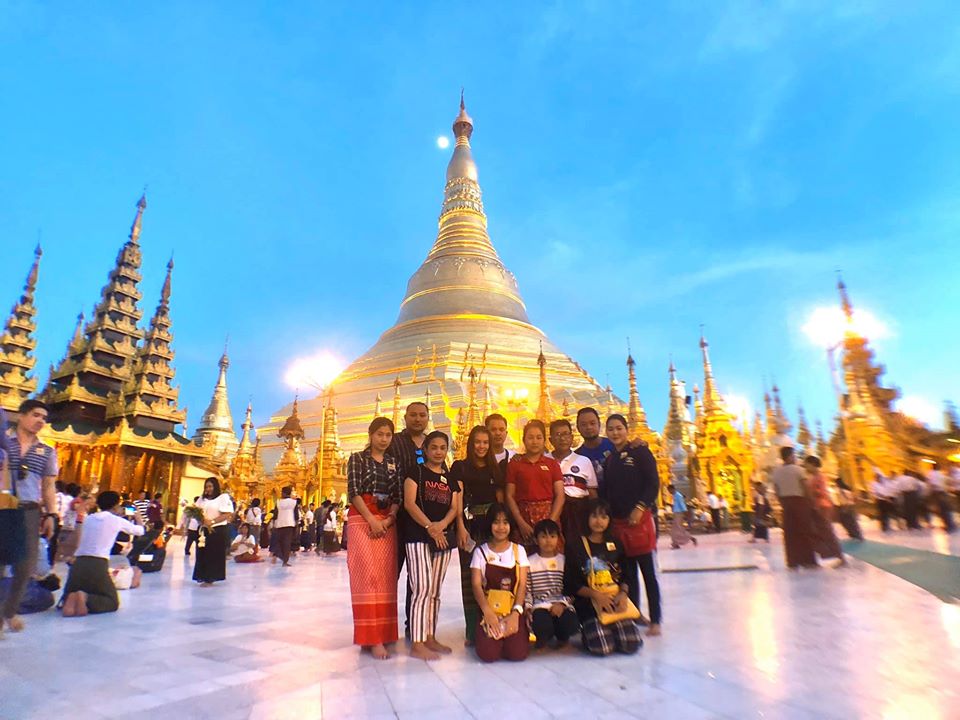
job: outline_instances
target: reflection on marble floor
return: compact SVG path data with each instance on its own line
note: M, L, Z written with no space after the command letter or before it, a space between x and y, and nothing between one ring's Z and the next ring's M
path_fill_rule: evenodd
M28 631L0 640L0 719L164 718L429 718L554 717L739 718L908 718L912 720L960 719L960 606L946 604L894 576L855 560L847 569L787 573L778 532L770 545L748 545L743 535L702 536L700 548L660 552L662 569L756 564L757 570L662 574L666 631L632 657L590 658L573 649L535 653L525 663L482 665L458 645L462 634L457 563L452 563L444 589L439 638L457 646L454 656L429 665L403 656L381 663L359 654L353 645L345 558L300 557L291 571L267 564L228 567L228 581L209 590L192 585L180 540L174 540L163 573L145 576L142 588L121 593L122 607L116 615L66 620L51 612L27 617ZM957 555L958 538L928 531L868 537Z

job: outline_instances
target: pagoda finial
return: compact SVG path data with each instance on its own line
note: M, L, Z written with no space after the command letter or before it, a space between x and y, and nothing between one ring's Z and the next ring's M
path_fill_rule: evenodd
M538 406L536 412L536 418L547 424L553 419L553 412L549 388L547 380L547 361L543 352L543 344L541 339L540 344L540 349L537 361L539 368L539 397Z
M174 266L172 255L167 264L167 270L161 293L161 304L168 307L171 293L171 277Z
M722 402L721 398L716 386L708 351L709 345L704 336L703 325L701 325L700 347L702 351L704 377L703 398L703 404L704 410L708 413L720 409Z
M838 278L837 282L837 286L841 301L841 307L848 321L852 321L853 311L853 307L848 295L847 288L842 278L840 271L838 269L837 274Z
M136 214L133 222L131 228L129 239L133 244L138 244L140 235L141 234L143 213L147 206L146 196L145 195L146 189L145 189L136 205Z
M458 147L462 142L469 147L469 142L473 129L473 121L467 113L465 108L464 93L463 88L461 88L460 107L460 111L453 124L453 129L457 142Z
M252 401L248 401L244 422L242 426L242 433L239 447L237 453L238 455L248 455L252 454L251 437L251 430L253 426L252 417Z
M395 429L399 426L400 416L400 411L401 395L400 391L401 383L399 373L398 373L394 382L394 393L392 413L392 419Z
M218 362L218 376L210 402L202 416L194 438L201 438L206 435L212 436L222 447L231 451L236 447L233 420L228 401L227 372L230 365L229 359L225 348ZM293 416L297 414L297 398L294 403Z
M376 396L375 402L374 413L374 418L382 416L382 398L380 393L378 392Z
M628 370L629 399L628 406L628 426L631 436L646 435L650 432L647 422L645 411L639 397L635 368L636 363L632 356L629 337L627 339L627 345L628 353L626 363Z

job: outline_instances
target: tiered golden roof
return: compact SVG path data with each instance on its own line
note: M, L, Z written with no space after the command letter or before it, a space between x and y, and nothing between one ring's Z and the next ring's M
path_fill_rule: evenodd
M36 328L36 310L34 296L37 282L42 251L38 244L34 252L34 259L24 285L23 291L19 299L13 306L4 327L4 331L0 341L0 408L16 411L21 403L36 391L37 379L31 372L35 365L36 359L33 354L36 348L36 340L34 336Z
M106 422L108 395L118 393L131 378L134 358L143 333L137 326L142 316L138 303L142 296L139 290L141 255L139 240L146 203L145 195L140 197L128 239L119 252L91 320L84 329L82 339L75 335L59 365L52 369L44 395L55 416L98 424Z
M622 408L623 403L550 342L543 332L530 323L515 276L502 263L488 235L487 220L471 145L474 124L462 103L453 127L456 142L447 171L436 240L420 267L411 275L396 323L385 332L373 347L349 365L333 382L338 400L340 436L345 450L358 450L366 444L366 428L378 406L377 398L393 391L392 417L400 425L405 406L416 399L422 401L429 390L432 399L431 420L434 426L455 438L461 409L465 425L471 409L468 369L474 367L474 404L507 416L512 446L520 443L520 427L538 412L541 385L540 344L551 406L565 406L572 412L585 405ZM320 397L301 403L307 443L314 444L320 439L322 402ZM273 435L288 413L289 406L278 411L261 433ZM264 452L275 457L284 451L281 442L264 443ZM429 362L423 349L431 347Z
M120 392L111 396L106 412L106 420L127 417L135 426L172 433L175 426L184 420L184 412L178 409L179 388L171 386L175 373L171 364L174 358L169 308L173 262L172 258L168 264L159 302L148 329L132 363L129 376Z

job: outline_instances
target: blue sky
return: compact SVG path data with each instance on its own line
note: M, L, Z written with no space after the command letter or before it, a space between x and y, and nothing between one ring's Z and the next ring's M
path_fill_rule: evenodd
M168 256L175 255L173 314L178 382L194 423L210 397L224 336L230 334L232 406L238 416L251 395L260 422L292 396L283 374L292 359L327 348L351 360L393 322L408 279L433 243L448 152L437 149L436 137L449 133L461 85L476 126L473 141L494 245L518 277L532 320L597 377L625 396L625 336L631 336L642 398L656 426L665 420L669 355L690 384L700 379L698 324L705 323L720 388L761 403L764 376L776 378L791 416L802 399L809 418L829 419L834 407L824 355L799 330L814 307L835 303L835 270L841 267L856 305L868 309L891 329L876 345L891 382L933 407L960 395L956 369L960 208L960 9L954 2L490 3L484 9L448 3L168 3L131 7L0 2L0 40L4 149L0 170L0 303L16 299L39 233L45 250L39 288L39 368L61 357L80 309L90 311L128 229L143 184L150 200L142 235L145 315L153 312Z

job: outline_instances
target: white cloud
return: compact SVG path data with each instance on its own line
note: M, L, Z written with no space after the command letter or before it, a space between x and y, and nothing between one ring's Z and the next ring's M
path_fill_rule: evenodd
M898 410L904 414L917 420L933 428L942 428L944 419L942 408L925 398L915 395L909 395L900 399L897 404Z

